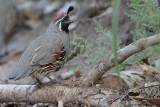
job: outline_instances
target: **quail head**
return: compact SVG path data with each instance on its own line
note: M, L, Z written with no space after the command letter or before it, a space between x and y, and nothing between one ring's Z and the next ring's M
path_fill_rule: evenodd
M50 25L48 28L45 33L41 35L34 40L32 42L24 52L21 57L19 64L14 71L10 74L8 76L6 79L7 80L13 79L14 80L18 80L26 77L29 76L36 78L38 80L42 79L42 78L46 77L51 80L50 75L59 70L64 64L66 60L67 56L69 52L70 42L68 26L73 22L71 21L68 14L75 8L72 6L71 5L68 9L67 13L62 12L59 16L57 16L53 22L52 21Z

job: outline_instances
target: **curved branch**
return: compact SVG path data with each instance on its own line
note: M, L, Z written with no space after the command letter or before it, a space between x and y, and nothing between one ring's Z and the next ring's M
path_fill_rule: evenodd
M91 105L96 106L103 106L107 105L109 100L111 99L110 96L110 95L114 93L110 92L112 91L106 90L104 95L104 91L100 90L95 87L96 88L86 88L70 87L62 86L54 84L50 84L52 85L47 85L40 88L36 88L36 85L0 85L0 102L22 102L41 103L56 103L60 101L64 103L71 102L81 102L85 103L87 100ZM105 99L108 98L108 100Z
M157 35L156 35L145 38L138 40L127 46L121 49L117 52L118 56L118 60L120 64L121 63L129 57L136 53L140 52L141 51L150 46L155 45L160 43L160 34L159 34ZM90 86L94 83L101 78L104 73L114 66L115 66L113 54L111 54L107 59L107 60L101 62L92 69L85 75L82 77L81 78L80 83L78 83L82 86L86 86L84 87Z

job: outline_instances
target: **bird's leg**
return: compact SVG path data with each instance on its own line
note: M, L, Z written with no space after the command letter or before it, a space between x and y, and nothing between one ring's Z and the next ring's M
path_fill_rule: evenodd
M41 82L39 78L35 78L37 81L36 88L34 89L35 91L43 87L44 84Z
M36 78L37 81L40 86L42 83L40 80L41 79Z
M53 83L56 83L56 81L54 80L49 76L46 77Z

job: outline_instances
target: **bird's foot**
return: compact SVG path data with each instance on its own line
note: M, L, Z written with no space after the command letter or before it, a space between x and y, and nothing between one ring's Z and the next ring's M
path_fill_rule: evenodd
M36 78L37 82L36 84L35 91L45 86L46 84L47 83L43 83L39 80L41 79Z

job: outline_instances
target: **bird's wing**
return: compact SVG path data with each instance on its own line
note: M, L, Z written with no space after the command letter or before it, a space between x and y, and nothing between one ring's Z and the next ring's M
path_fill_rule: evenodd
M47 44L46 45L42 45L39 47L35 49L35 53L34 54L31 61L31 65L40 64L40 65L44 65L52 62L50 61L53 61L54 59L54 57L52 57L51 53L52 55L52 49L49 49L49 45L48 47Z
M39 64L40 65L44 65L49 64L59 59L63 59L60 57L65 57L65 51L64 46L62 43L59 47L58 46L56 50L55 47L53 50L50 46L44 45L42 45L36 49L35 50L35 54L34 54L32 59L31 61L31 65Z

